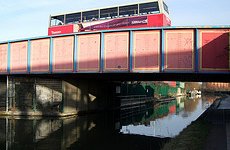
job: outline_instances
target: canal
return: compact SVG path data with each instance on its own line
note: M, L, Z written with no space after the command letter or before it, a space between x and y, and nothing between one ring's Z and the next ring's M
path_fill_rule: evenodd
M156 150L161 148L165 142L176 136L193 121L197 119L214 101L216 97L210 96L201 96L203 97L192 98L180 97L168 102L163 102L154 104L152 103L128 108L124 108L111 112L83 116L62 118L36 118L0 117L0 149L4 149L8 150L13 149L19 150L26 149L87 149L117 149L148 150L152 149Z

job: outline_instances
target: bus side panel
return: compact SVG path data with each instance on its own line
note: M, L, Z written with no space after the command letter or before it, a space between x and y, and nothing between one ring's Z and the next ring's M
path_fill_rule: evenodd
M152 15L148 15L148 27L157 27L164 26L163 18L163 14L154 14Z
M199 30L199 35L200 39L199 44L200 64L200 71L209 71L213 72L217 71L224 72L229 72L230 70L230 52L229 48L230 42L229 43L230 37L229 39L230 30L218 29L205 29L203 30Z
M48 28L48 35L52 35L65 34L73 33L74 31L74 25L72 24L68 25L64 25L58 26L53 26Z
M78 41L77 58L77 71L81 72L90 71L95 72L99 72L100 60L100 34L91 34L87 35L79 35L78 37Z
M0 73L7 73L7 65L8 51L8 44L1 44L0 47Z
M159 72L159 65L160 61L159 57L160 51L160 31L158 30L154 31L136 31L134 32L133 59L133 70L134 72L141 71L155 71Z
M66 36L64 37L57 37L53 39L53 72L64 72L62 73L69 72L73 72L73 56L74 50L73 52L74 46L74 36Z
M105 72L122 71L128 71L129 58L129 32L114 32L112 33L105 33L104 39L105 43L104 48L104 70Z
M125 28L134 28L147 27L148 21L148 20L147 16L128 16L130 17L118 18L103 20L93 21L87 22L83 22L82 25L82 29L81 27L80 31L87 31L104 30L114 29Z
M33 73L39 73L49 72L49 55L50 43L50 39L40 39L38 40L32 40L31 43L31 68L30 72Z
M11 48L10 52L11 50L10 57L10 72L13 73L26 73L27 71L27 50L28 48L27 41L22 41L24 42L19 42L11 43Z
M164 58L165 62L165 71L186 71L193 72L194 70L194 31L190 29L186 30L166 30L165 33L165 48L164 50L165 54Z
M171 21L164 13L163 16L163 26L171 26Z

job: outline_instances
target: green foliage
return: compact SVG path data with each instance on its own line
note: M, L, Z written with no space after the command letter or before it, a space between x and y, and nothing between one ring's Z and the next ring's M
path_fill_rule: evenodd
M151 83L142 82L138 83L126 83L121 85L121 94L124 95L146 95L152 97L159 98L169 97L173 97L175 96L177 92L177 88L175 87L170 87L168 84L164 83Z

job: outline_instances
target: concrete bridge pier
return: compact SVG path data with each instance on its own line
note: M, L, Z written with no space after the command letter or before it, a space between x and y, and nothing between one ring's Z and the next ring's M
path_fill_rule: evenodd
M66 80L62 80L63 92L64 106L63 112L66 113L73 112L74 110L77 112L84 113L96 111L101 111L111 109L113 104L114 97L114 83L109 81L91 80L80 80L68 79Z
M9 76L0 79L0 114L5 115L23 115L28 116L32 115L57 116L62 116L73 115L81 113L86 113L90 112L107 110L112 108L114 97L113 99L114 94L115 84L109 81L82 79L69 78L59 77L39 77L35 76L31 77L19 76Z

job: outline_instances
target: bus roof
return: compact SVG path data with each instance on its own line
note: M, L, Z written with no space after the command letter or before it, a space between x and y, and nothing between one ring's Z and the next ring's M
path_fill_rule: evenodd
M82 10L76 11L71 11L64 13L59 13L49 15L51 16L51 17L63 15L68 14L70 14L84 12L96 10L107 9L117 7L126 6L130 5L141 4L153 2L162 2L162 4L164 0L144 0L146 1L138 2L134 2L120 5L110 6L103 7L99 8L90 8Z

